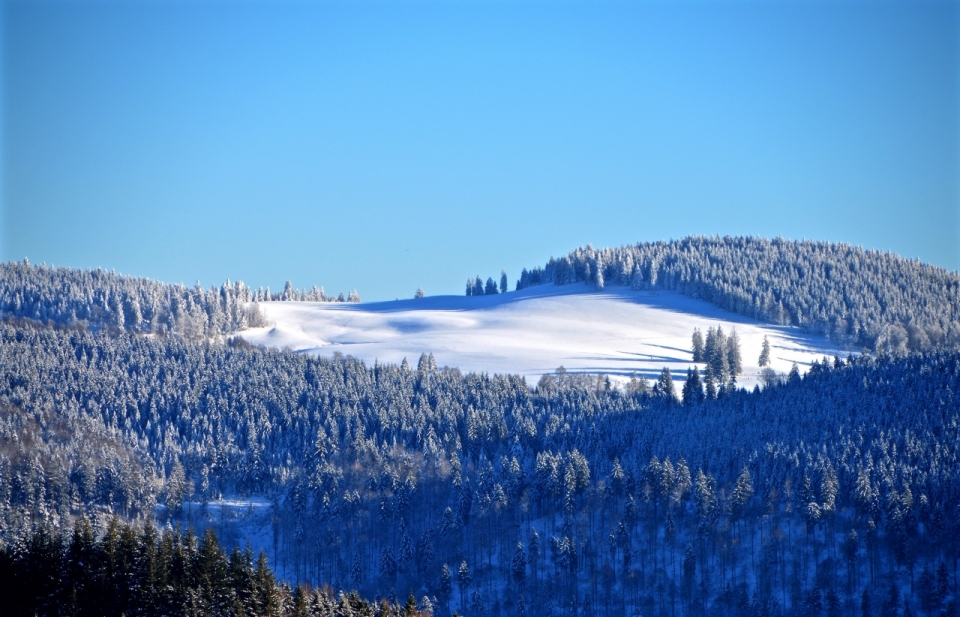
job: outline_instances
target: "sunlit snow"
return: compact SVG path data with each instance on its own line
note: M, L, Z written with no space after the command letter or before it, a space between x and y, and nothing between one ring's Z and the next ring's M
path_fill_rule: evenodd
M242 337L254 344L331 357L337 352L369 362L400 363L405 356L414 368L421 353L432 352L439 366L457 367L463 371L522 374L532 386L543 375L562 366L570 372L602 373L621 380L633 373L654 380L666 365L680 381L693 364L690 348L693 329L698 327L706 337L707 328L720 326L728 337L735 328L740 340L744 370L737 383L751 389L759 377L758 359L765 334L771 344L772 368L779 373L787 373L795 361L803 372L814 359L846 353L822 337L808 335L795 328L766 324L720 309L712 304L667 291L635 291L625 287L610 287L600 292L580 284L563 286L546 285L509 293L483 297L447 296L358 304L297 302L270 302L259 305L270 326L242 332Z

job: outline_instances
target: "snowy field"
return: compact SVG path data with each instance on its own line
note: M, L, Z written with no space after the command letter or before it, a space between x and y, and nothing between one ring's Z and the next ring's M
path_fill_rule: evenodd
M442 296L362 304L288 302L262 303L260 307L271 326L243 331L241 336L253 344L330 357L339 352L368 362L400 363L405 356L414 368L421 353L432 352L439 366L457 367L465 372L511 373L524 375L531 386L543 375L562 366L571 372L602 373L624 381L634 372L653 381L666 365L681 382L692 363L691 338L694 327L706 336L707 328L721 326L728 337L735 327L741 343L744 373L738 380L741 386L752 388L759 376L758 359L765 334L771 345L772 369L786 374L795 361L803 372L814 359L846 353L822 337L809 336L794 328L769 325L725 311L709 303L670 292L634 291L625 287L609 287L601 293L581 284L563 286L545 285L510 293L484 297Z

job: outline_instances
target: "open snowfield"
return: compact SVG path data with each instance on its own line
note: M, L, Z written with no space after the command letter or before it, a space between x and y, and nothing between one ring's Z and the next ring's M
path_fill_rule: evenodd
M500 295L476 297L444 296L361 304L294 302L270 302L259 305L271 326L243 331L241 336L253 344L330 357L339 352L368 362L399 363L405 356L414 368L421 353L432 352L439 366L457 367L464 372L512 373L524 375L531 386L544 374L563 366L570 372L602 373L625 380L634 372L653 381L666 365L681 382L692 363L691 340L693 329L699 327L705 336L709 327L721 326L728 337L735 327L741 343L744 373L738 380L740 385L751 388L758 382L760 369L757 364L764 335L770 340L773 370L786 373L796 361L803 372L812 360L837 353L848 355L824 338L807 335L794 328L764 324L720 309L712 304L666 291L634 291L626 287L609 287L601 292L580 284L563 286L545 285Z

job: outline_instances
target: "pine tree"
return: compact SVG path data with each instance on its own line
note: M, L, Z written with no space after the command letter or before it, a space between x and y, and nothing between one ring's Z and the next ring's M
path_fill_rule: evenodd
M764 337L762 345L762 350L758 360L758 365L761 367L766 367L770 365L770 345L766 335Z
M515 582L522 588L525 579L527 560L524 552L522 543L518 541L512 563L512 572Z
M692 337L692 344L693 362L705 362L705 352L703 335L699 329L694 329Z
M425 295L424 291L422 287L418 287L417 290L414 295L414 298L417 299L423 298Z
M392 550L385 546L381 551L378 571L380 575L392 583L397 576L398 566Z
M402 617L416 617L418 614L417 605L415 597L412 591L410 591L406 602L401 613Z
M508 290L508 280L506 271L502 269L500 280L500 293L506 293Z
M187 487L184 469L180 463L179 459L175 460L170 474L167 481L166 493L167 495L167 505L172 513L179 513L181 507L187 493Z
M441 570L438 592L439 592L440 600L446 605L448 605L452 594L452 579L449 567L445 562Z
M676 402L678 399L669 367L664 367L656 384L653 389L655 395L665 398L670 402Z
M801 381L801 377L800 375L798 366L796 362L794 362L790 371L787 378L788 383L797 383Z
M352 564L351 573L351 578L354 588L359 588L362 580L363 570L360 554L356 553Z
M705 388L705 396L707 400L714 400L718 397L717 386L717 380L711 365L707 364L705 371L705 376L704 380Z
M730 336L726 342L727 361L732 379L742 374L742 359L739 338L734 327Z
M291 617L310 617L311 611L306 591L302 584L297 584L293 594L291 611L287 613Z
M642 377L638 377L635 371L632 371L630 380L627 385L627 392L631 394L645 394L650 392L650 388L646 379Z
M469 568L466 561L464 560L459 567L457 576L461 598L461 606L465 606L467 594L472 580Z
M731 515L734 521L738 521L744 514L748 504L754 493L750 475L748 468L744 466L736 482L731 503Z
M728 359L727 339L719 325L716 329L710 328L707 334L705 346L705 360L710 366L717 381L721 386L727 382L730 376L730 371Z
M197 570L202 591L204 604L215 614L224 613L233 605L229 572L229 565L212 528L208 528L199 547Z
M698 368L688 368L687 379L682 388L682 401L684 405L689 405L701 403L704 399L704 392Z
M486 284L484 288L484 295L496 295L499 291L497 285L491 276L487 278Z
M267 565L266 553L261 550L254 573L253 592L253 604L256 614L268 617L279 617L282 609L281 600L273 574Z

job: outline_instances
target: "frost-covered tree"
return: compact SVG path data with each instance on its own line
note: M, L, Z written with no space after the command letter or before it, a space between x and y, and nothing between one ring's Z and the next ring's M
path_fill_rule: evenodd
M699 329L695 327L692 337L692 346L693 362L705 362L705 351L703 335Z
M771 361L770 354L770 345L766 335L765 335L763 339L761 353L758 360L758 365L761 367L765 367L769 366Z
M682 388L682 402L686 405L697 404L703 402L705 396L698 368L693 367L688 369L687 378Z
M662 370L657 382L653 388L653 392L656 396L661 397L671 402L674 402L678 399L669 367L664 367Z

